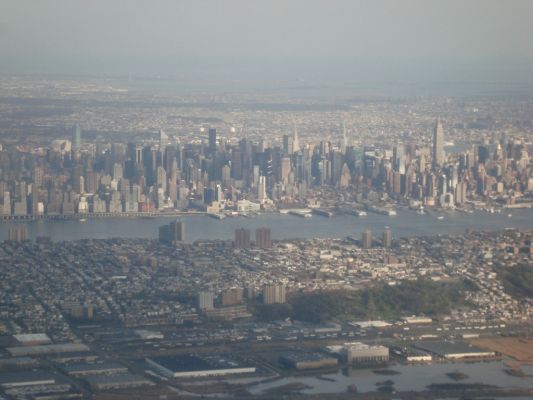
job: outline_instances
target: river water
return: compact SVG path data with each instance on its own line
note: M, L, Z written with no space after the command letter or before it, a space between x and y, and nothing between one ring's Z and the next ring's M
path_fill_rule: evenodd
M371 229L375 237L380 237L384 228L388 226L396 237L437 235L442 234L464 233L466 229L485 230L494 230L508 228L533 229L533 209L520 209L497 214L490 214L484 211L477 211L472 214L455 211L443 212L432 212L426 215L420 215L410 210L400 210L396 216L388 216L370 213L365 218L347 215L338 215L330 218L315 215L309 219L291 215L274 213L264 213L254 217L228 217L221 221L205 215L194 215L180 217L186 226L186 242L204 239L233 239L235 229L242 227L253 230L259 227L271 228L273 239L285 239L323 237L340 238L348 236L360 236L363 230ZM127 238L157 238L159 226L170 222L174 217L158 217L154 218L123 218L89 219L83 223L77 220L55 221L37 221L23 222L27 226L29 238L33 239L37 236L49 236L55 241L84 239ZM9 226L22 223L14 222L0 223L0 240L6 239Z
M394 382L393 386L396 391L423 391L427 385L434 383L460 383L471 384L478 383L497 386L503 388L533 388L533 380L532 376L520 377L511 376L504 372L505 366L503 361L493 361L491 362L465 363L464 362L424 365L396 365L389 368L399 373L395 375L382 375L374 373L372 369L350 369L331 374L323 375L322 379L315 377L291 377L254 385L249 389L252 394L261 394L271 389L293 383L301 383L309 387L301 393L313 394L322 393L337 393L346 391L349 385L356 385L358 392L368 392L377 390L378 383L390 380ZM445 375L452 372L459 372L468 376L463 380L457 382ZM528 375L533 373L533 367L524 365L523 370Z

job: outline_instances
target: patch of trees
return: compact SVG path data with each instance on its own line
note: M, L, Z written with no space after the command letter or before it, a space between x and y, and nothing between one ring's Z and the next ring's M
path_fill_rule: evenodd
M329 291L319 291L307 293L295 293L289 296L287 304L255 305L254 313L259 320L268 321L289 318L317 323L333 320L368 319L395 319L402 316L424 314L430 316L447 313L456 308L468 306L464 296L464 291L473 289L467 282L449 283L434 282L429 280L419 280L415 281L406 281L394 286L383 284L358 291L339 290Z
M502 281L506 290L510 295L519 299L528 298L533 298L533 267L526 264L522 264L511 268L506 269L501 272Z

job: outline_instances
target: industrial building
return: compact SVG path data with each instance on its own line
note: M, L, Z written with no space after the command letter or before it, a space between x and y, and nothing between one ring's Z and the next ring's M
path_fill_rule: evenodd
M385 321L379 320L371 320L367 321L358 321L350 322L349 325L363 329L372 328L385 328L390 327L393 325L392 324Z
M154 385L154 383L140 376L129 373L121 373L121 374L89 376L84 379L93 389L98 390L121 389L132 388L141 386Z
M128 372L128 369L122 365L115 362L101 362L99 363L79 363L68 365L64 367L65 372L69 375L76 376L97 375L102 374L112 374L123 373Z
M317 326L313 328L314 333L318 334L337 333L341 332L343 327L339 324L331 322L327 323L325 323Z
M290 352L285 354L280 357L280 362L285 365L291 368L299 370L315 369L334 366L338 365L338 360L331 356L323 354L312 352L314 353L300 352Z
M218 308L209 309L205 310L205 314L207 318L225 320L232 320L242 318L247 318L253 316L247 309L246 305L233 305L235 306L230 306Z
M359 364L378 363L389 362L389 348L381 345L370 345L359 342L355 342L351 343L348 343L344 345L347 363Z
M340 345L334 345L326 347L327 353L334 355L342 361L352 364L377 364L384 363L389 361L389 351L388 347L380 345L370 345L359 342L351 342Z
M396 347L391 347L390 351L394 355L403 359L407 362L412 363L423 363L432 361L432 356L425 352L411 348L405 347L398 347L394 346Z
M90 350L86 345L82 344L74 343L67 343L65 344L52 344L46 345L24 346L9 347L5 349L13 356L36 356L53 354L75 352L86 352Z
M176 378L188 378L214 376L221 376L233 374L243 374L256 372L256 367L242 365L241 363L219 356L202 357L194 355L185 355L183 356L168 356L148 358L146 360L148 364L166 376Z
M46 385L51 385L56 383L54 376L48 372L36 370L37 371L28 371L8 372L0 374L0 385L4 390L6 389L29 386Z
M482 358L489 358L497 356L495 352L477 347L464 342L446 342L443 341L439 342L422 342L415 345L416 348L423 350L438 357L448 359Z
M402 321L407 324L430 324L433 322L432 318L421 316L410 316L412 317L408 317L402 318Z
M37 360L33 358L29 357L13 357L11 358L0 358L0 370L9 370L15 368L27 367L31 367L37 364Z
M35 333L31 334L17 334L12 336L22 345L25 346L29 346L47 344L51 344L51 339L47 335L43 333Z
M161 333L162 332L139 329L140 330L135 330L135 334L138 336L143 340L163 340L165 336Z

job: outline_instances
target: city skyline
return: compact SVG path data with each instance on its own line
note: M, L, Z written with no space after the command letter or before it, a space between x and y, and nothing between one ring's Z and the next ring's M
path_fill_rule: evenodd
M232 399L381 400L533 398L531 371L533 363L533 48L533 1L525 0L271 0L162 0L157 2L122 0L2 0L0 18L0 400L55 399Z

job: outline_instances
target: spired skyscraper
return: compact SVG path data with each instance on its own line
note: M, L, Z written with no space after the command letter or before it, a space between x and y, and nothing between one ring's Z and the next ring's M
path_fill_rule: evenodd
M433 168L441 167L443 165L445 156L444 149L444 132L443 128L442 123L439 116L436 121L433 136Z

